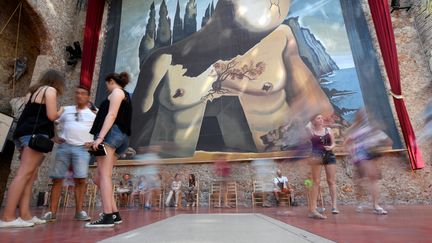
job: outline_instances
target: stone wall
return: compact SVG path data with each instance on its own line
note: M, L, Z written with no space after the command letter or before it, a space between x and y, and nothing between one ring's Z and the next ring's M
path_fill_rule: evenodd
M66 62L68 55L65 50L66 45L70 45L76 41L80 42L82 47L86 13L86 9L77 12L75 1L48 1L28 0L27 3L33 12L33 18L39 18L38 27L42 33L46 33L46 37L41 44L41 55L37 58L39 66L35 67L34 71L30 79L34 82L44 70L44 67L48 66L59 70L65 73L66 79L66 83L65 94L59 98L59 105L70 105L74 103L74 94L75 88L79 83L81 60L74 66L67 66ZM39 170L38 177L33 188L33 196L32 201L35 205L37 195L39 191L47 191L49 182L49 169L54 159L55 150L47 156ZM102 54L103 46L106 30L104 24L106 21L108 6L106 3L98 50L96 63L100 63ZM11 167L11 171L8 180L9 185L19 166L18 154L15 152ZM99 65L96 65L93 80L95 84L99 74Z
M429 66L427 53L416 29L415 21L418 15L416 11L412 10L408 12L398 10L392 14L392 19L396 38L401 71L402 89L414 129L418 134L421 130L423 122L421 116L432 91L430 84L432 77ZM411 171L408 160L405 153L390 153L379 159L379 164L382 169L383 177L381 183L383 200L387 204L406 203L411 204L420 203L431 204L432 187L430 163L432 155L430 151L431 141L421 145L427 168L417 171ZM73 69L65 66L65 59L64 46L82 38L82 30L85 19L85 10L76 15L73 1L49 1L51 2L33 0L29 2L44 24L47 34L47 43L43 44L47 46L44 53L53 58L53 65L65 71L70 81L67 87L72 87L78 82L79 68L80 63ZM211 180L214 176L214 165L210 163L200 164L164 164L159 167L165 184L169 183L175 173L181 173L185 182L188 173L196 174L200 182L202 203L206 203ZM309 169L306 161L283 161L271 165L271 171L281 168L284 174L288 175L296 192L296 196L302 204L306 201L304 185L304 179L308 177ZM238 190L240 205L250 205L253 179L256 177L254 168L250 162L232 162L232 179L238 181L239 185ZM339 198L342 204L350 204L355 202L355 195L352 165L343 157L338 157L338 164L337 181ZM46 160L41 168L34 190L34 203L37 192L46 190L49 182L48 175L48 169L54 158L52 152ZM134 176L139 176L144 166L123 166L114 168L114 178L120 178L123 173L130 173ZM373 37L376 38L368 7L367 1L363 0L363 4ZM12 171L9 178L9 184L19 164L16 154L11 167ZM72 89L70 89L60 103L65 104L72 102ZM96 63L100 63L104 40L102 34ZM379 57L379 47L375 40L375 46ZM325 198L328 198L328 190L325 185ZM273 175L265 175L266 179L270 180ZM97 75L99 69L97 64L95 72ZM91 168L91 173L95 173L95 168ZM98 79L96 74L93 81ZM408 0L400 4L409 3ZM383 71L382 59L380 63ZM322 185L326 184L324 179ZM102 33L106 33L103 28Z
M431 32L432 26L432 4L430 0L423 0L421 1L413 1L413 9L414 23L420 37L422 43L422 47L423 51L426 56L427 60L429 60L429 66L432 71L432 30Z

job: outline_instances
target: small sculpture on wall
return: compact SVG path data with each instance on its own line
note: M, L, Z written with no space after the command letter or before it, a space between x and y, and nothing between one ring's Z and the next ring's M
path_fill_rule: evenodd
M73 43L73 48L71 45L67 46L66 47L66 51L68 52L69 56L69 57L66 64L74 66L77 64L78 60L82 58L82 50L79 42L77 41Z
M19 57L21 58L16 58L13 63L13 64L10 65L13 70L11 75L10 76L7 81L10 86L13 84L13 80L17 81L20 80L27 70L27 61L28 61L27 57Z

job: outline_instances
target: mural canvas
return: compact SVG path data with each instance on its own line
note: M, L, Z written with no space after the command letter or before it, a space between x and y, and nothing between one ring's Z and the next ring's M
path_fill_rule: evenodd
M368 29L346 24L347 11L362 11L344 0L259 0L255 1L243 0L189 0L165 1L129 0L123 2L120 9L112 7L110 14L119 14L119 31L113 34L118 36L117 45L113 46L107 43L106 48L116 48L115 57L104 56L105 59L115 58L115 72L127 71L131 73L132 83L125 88L131 93L134 110L132 127L131 146L137 153L129 159L141 160L149 146L163 148L160 155L165 158L190 158L199 153L221 152L235 154L247 153L252 157L272 157L286 151L291 151L290 155L300 155L310 147L304 126L315 114L327 114L329 124L336 132L339 144L343 131L353 120L355 112L369 103L370 95L366 94L364 82L359 78L372 70L366 70L359 65L351 35ZM397 134L387 99L381 75L378 70L372 78L380 84L378 89L384 96L384 106L376 115L387 114L386 132ZM372 52L372 62L376 64L376 58ZM370 37L363 41L371 43Z

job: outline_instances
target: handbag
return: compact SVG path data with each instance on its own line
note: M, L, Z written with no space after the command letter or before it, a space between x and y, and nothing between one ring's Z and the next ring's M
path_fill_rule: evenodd
M39 134L35 133L41 108L40 106L38 112L36 119L36 121L28 146L33 149L40 152L45 153L51 152L53 148L54 144L54 142L44 134ZM46 98L45 97L46 90L45 88L42 101Z

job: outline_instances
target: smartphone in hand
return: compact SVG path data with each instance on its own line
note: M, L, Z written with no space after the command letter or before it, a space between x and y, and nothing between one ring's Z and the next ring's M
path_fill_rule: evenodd
M88 151L91 155L96 156L104 156L108 153L106 153L105 145L103 144L99 144L97 150L93 150L93 148L90 148Z

